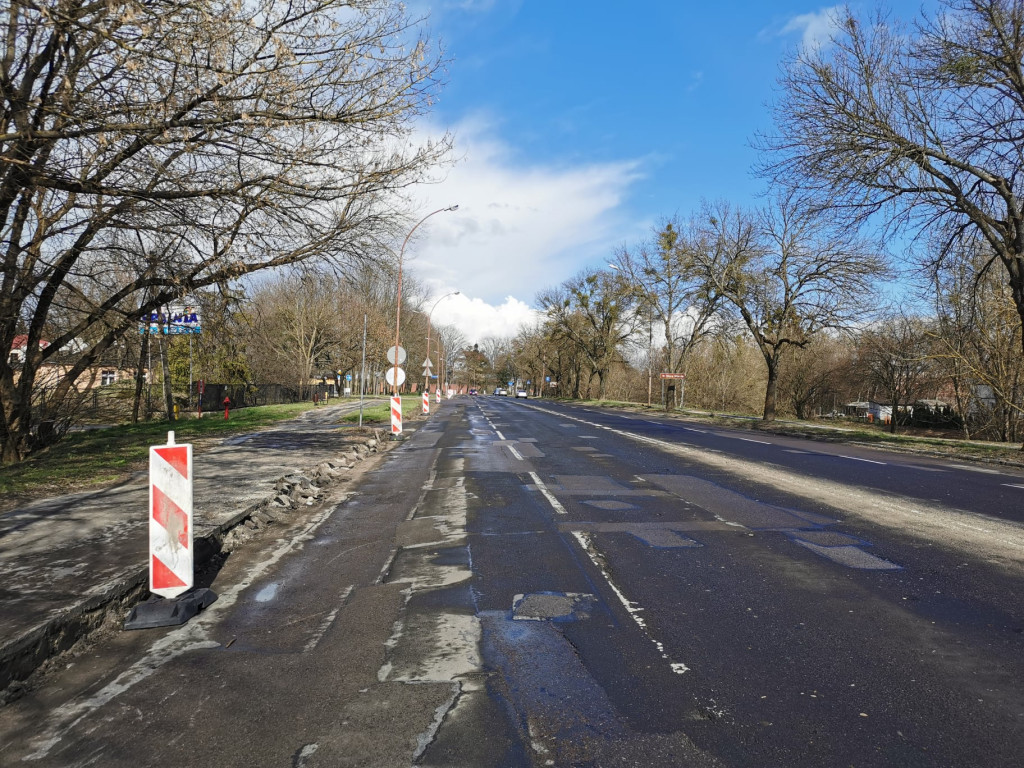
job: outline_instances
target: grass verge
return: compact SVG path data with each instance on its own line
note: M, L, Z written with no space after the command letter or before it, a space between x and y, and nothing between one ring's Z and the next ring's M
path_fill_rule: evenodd
M186 418L173 422L161 421L121 425L107 428L71 433L58 443L18 464L0 468L0 508L12 506L14 502L107 486L145 468L150 446L166 443L167 431L174 430L177 443L186 443L207 438L248 432L291 418L313 407L311 402L245 408L231 412L229 420L224 420L220 413L209 414L203 419Z
M390 425L390 401L366 406L363 411L363 423L375 425L386 424ZM422 402L419 395L403 395L402 400L403 423L422 415ZM347 423L359 423L359 414L358 410L347 415L342 420ZM431 402L432 410L437 407L436 403Z
M661 415L685 420L716 424L731 428L793 436L828 442L841 442L873 445L885 449L1020 466L1024 466L1024 452L1019 444L996 443L987 441L965 440L954 435L949 437L925 436L902 433L890 434L883 425L871 426L855 422L822 420L800 421L788 418L769 422L762 421L758 416L687 411L667 413L659 407L621 401L568 401L595 407L629 410Z

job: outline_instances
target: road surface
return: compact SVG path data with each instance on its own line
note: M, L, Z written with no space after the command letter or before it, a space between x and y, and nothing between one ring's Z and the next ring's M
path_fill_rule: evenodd
M106 634L0 713L0 755L5 765L590 766L1017 766L1024 746L1024 522L1024 475L1018 471L530 400L481 397L454 400L382 462L361 487L235 552L207 579L221 599L184 628Z

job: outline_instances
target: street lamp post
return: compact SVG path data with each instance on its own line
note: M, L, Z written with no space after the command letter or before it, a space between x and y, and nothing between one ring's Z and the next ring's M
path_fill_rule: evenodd
M448 207L436 210L426 215L413 226L405 238L401 247L399 256L397 286L396 332L396 336L393 367L392 396L398 397L398 350L400 346L400 325L402 282L402 268L405 249L412 235L419 226L425 221L438 213L457 210L459 205L453 205Z
M427 315L427 320L426 359L428 362L430 358L430 348L431 322L432 314L437 305L443 300L448 297L460 294L460 291L453 291L441 297L436 301ZM429 395L429 370L425 366L424 370L425 386L424 391Z

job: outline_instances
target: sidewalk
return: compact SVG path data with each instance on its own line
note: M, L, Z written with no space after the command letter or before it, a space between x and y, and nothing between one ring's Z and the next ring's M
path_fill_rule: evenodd
M0 693L12 682L23 679L52 655L70 647L83 634L101 623L108 607L120 607L148 595L148 473L140 472L124 483L101 491L73 494L37 501L0 515ZM281 494L281 478L303 472L311 478L340 475L362 456L388 446L351 429L337 429L336 419L359 406L349 403L315 409L259 432L226 438L212 448L194 452L194 530L196 566L218 550L225 533L256 515L250 526L289 510L289 501ZM328 460L339 467L333 470L322 463Z

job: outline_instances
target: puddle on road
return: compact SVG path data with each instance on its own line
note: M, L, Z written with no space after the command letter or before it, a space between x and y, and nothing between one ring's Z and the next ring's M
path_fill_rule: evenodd
M275 598L280 585L280 582L271 582L271 583L259 590L253 598L258 602L269 602Z

